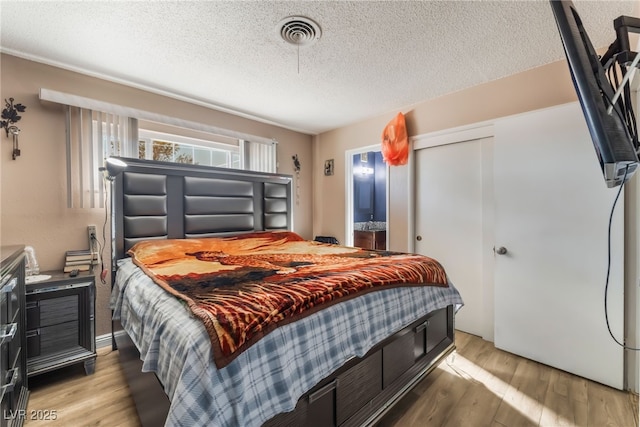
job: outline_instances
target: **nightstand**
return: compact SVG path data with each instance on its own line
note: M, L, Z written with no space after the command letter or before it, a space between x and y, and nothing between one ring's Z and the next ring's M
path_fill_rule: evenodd
M95 370L96 351L95 346L95 276L84 271L74 278L67 273L56 271L47 271L40 274L51 275L50 279L33 283L26 284L26 318L27 368L28 377L73 364L83 363L87 375L93 374Z

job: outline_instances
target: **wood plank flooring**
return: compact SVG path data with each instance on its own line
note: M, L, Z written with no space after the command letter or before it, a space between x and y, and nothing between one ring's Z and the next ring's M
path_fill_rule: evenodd
M627 427L638 426L638 396L608 387L497 349L490 343L472 335L456 332L456 353L449 357L387 414L377 427L461 426L517 427L534 426L583 426L590 427L616 426Z
M27 406L25 426L48 426L83 427L87 426L124 427L139 427L140 423L123 373L119 364L117 351L112 351L109 347L98 350L95 374L86 376L82 364L75 365L29 378L30 397ZM55 420L30 419L37 418L39 414L50 413L55 410Z
M638 397L496 349L492 344L472 335L456 332L457 351L443 362L379 422L377 427L423 427L428 426L459 427L487 426L491 427L558 426L629 427L638 426ZM26 426L107 426L140 427L134 405L118 362L117 352L100 349L94 376L85 376L81 364L28 379L31 392L25 422ZM56 420L30 420L31 416L46 414L38 411L55 411Z

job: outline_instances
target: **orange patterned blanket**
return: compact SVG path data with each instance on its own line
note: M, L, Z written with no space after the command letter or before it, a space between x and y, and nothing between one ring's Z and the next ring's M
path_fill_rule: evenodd
M128 252L134 263L145 271L162 288L186 302L194 315L202 321L210 336L216 365L220 368L225 366L246 348L277 327L312 313L331 304L375 290L396 286L425 285L448 286L445 271L437 261L420 255L367 250L307 241L293 232L260 232L225 238L151 240L138 243Z

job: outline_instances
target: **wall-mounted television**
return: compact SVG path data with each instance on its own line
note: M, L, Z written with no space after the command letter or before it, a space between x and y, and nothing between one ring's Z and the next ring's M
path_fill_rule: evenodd
M622 78L636 54L629 49L628 30L638 32L634 24L640 24L636 18L622 17L615 19L616 39L602 57L598 56L588 36L578 12L571 1L550 0L551 5L563 45L573 82L607 186L611 188L622 184L632 176L638 167L638 141L635 118L631 102L631 94L628 82L617 101L613 104L614 95L621 83ZM610 106L614 107L608 112Z

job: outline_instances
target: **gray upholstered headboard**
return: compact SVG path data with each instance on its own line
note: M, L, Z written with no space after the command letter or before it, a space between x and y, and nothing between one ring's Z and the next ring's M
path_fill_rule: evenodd
M128 164L115 178L112 194L112 256L116 260L124 257L128 249L138 241L152 239L206 237L231 235L253 231L272 230L290 230L292 222L291 211L291 196L292 176L238 170L123 158L119 158Z

